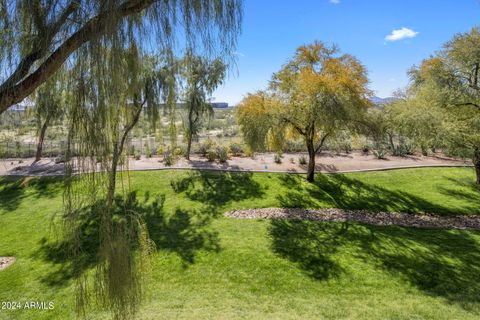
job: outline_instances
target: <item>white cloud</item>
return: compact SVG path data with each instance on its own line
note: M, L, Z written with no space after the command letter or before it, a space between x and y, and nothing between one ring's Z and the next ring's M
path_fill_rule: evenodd
M402 29L396 29L391 32L391 34L387 35L385 38L386 41L396 41L409 38L413 38L419 34L419 32L417 32L411 29L404 27L400 28Z
M236 51L232 54L239 56L240 57L245 57L245 54L244 54L240 52Z
M340 4L340 0L329 0L330 3L335 4Z

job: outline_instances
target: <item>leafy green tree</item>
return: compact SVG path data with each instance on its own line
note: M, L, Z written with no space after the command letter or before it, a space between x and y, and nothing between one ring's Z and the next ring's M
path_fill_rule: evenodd
M261 93L256 96L248 96L239 107L245 109L238 112L240 124L245 137L250 135L249 131L253 126L258 136L247 139L247 143L255 139L264 140L267 133L280 137L288 130L292 130L304 140L309 156L307 175L307 180L313 183L315 168L315 154L321 150L328 138L333 136L340 130L360 126L370 103L368 99L370 92L367 87L368 81L366 70L356 58L347 54L341 54L336 46L329 47L321 42L317 42L298 48L293 58L278 72L273 75L268 93ZM257 116L267 121L263 123L257 119L251 122L247 119ZM262 103L255 105L251 105L255 100ZM259 142L251 145L251 147L258 146Z
M236 117L242 133L244 141L251 151L262 150L266 149L266 138L269 130L272 125L271 120L271 101L270 97L266 91L259 91L255 93L250 93L241 101L236 110Z
M413 87L417 94L428 92L427 100L432 108L438 108L443 115L443 131L445 135L445 145L451 154L455 154L471 158L476 170L476 182L480 185L480 31L479 27L474 27L471 31L455 35L452 40L448 41L437 55L423 61L421 66L413 68L410 72L413 82Z
M186 117L184 123L187 144L186 157L188 160L191 152L192 139L196 137L201 128L202 122L206 116L213 116L213 109L208 99L214 91L223 81L225 77L226 65L218 58L212 61L210 61L200 56L196 56L189 52L182 60L183 70L182 74L185 85L184 100L186 107Z
M34 115L37 121L38 133L37 147L35 157L34 163L41 160L45 136L48 128L52 123L54 121L59 119L64 113L64 96L62 79L58 76L54 76L39 87L35 95L35 100Z

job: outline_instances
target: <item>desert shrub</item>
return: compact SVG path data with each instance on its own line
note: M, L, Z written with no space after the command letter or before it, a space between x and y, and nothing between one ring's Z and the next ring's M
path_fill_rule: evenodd
M204 157L206 157L209 151L210 150L215 146L215 142L210 139L208 139L199 144L198 152Z
M405 144L405 153L408 155L412 155L414 154L416 149L415 146L416 145L410 144Z
M243 149L241 145L238 143L232 142L231 144L230 142L229 149L230 153L235 156L238 156L243 153Z
M350 142L345 142L347 143L344 143L342 147L343 147L343 151L347 154L350 154L352 151L352 146Z
M55 158L55 163L64 163L65 161L65 155L62 154Z
M428 147L427 147L423 145L421 147L421 152L423 156L428 156Z
M274 155L274 162L278 164L281 164L282 162L282 158L283 156L279 153L278 153Z
M294 164L295 163L295 159L292 157L288 160L290 160L290 163Z
M366 145L365 144L362 148L362 153L367 154L368 154L370 150L370 146Z
M214 149L212 148L208 150L206 155L207 159L207 160L212 162L216 160L217 156L217 151Z
M304 165L308 164L307 163L307 160L305 156L303 156L303 155L299 157L299 164Z
M163 155L165 150L165 146L163 145L161 145L157 148L156 153L158 155Z
M183 148L177 147L175 148L174 148L173 152L173 156L178 157L182 155L183 153L184 155L184 151L181 149Z
M134 159L136 160L140 160L141 158L141 154L137 149L134 154Z
M400 144L399 146L395 147L392 153L395 156L400 156L413 155L415 151L415 147L411 144Z
M386 159L385 157L385 153L384 149L378 149L373 151L374 156L378 159L382 159L380 160Z
M290 152L301 152L306 150L303 142L302 141L292 140L287 140L285 144L285 151Z
M171 151L167 150L163 155L163 162L165 166L172 166L175 162L175 158Z
M217 155L218 159L221 163L225 163L228 159L228 149L225 147L218 147L217 150Z

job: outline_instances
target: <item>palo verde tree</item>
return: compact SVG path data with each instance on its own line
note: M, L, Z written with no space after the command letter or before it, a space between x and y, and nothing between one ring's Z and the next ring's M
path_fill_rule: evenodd
M34 163L40 161L42 156L44 141L47 130L53 121L57 120L64 114L64 88L63 79L59 76L60 72L48 80L37 89L35 96L35 104L33 112L37 123L38 136L37 137L37 146Z
M432 108L436 108L443 114L442 129L445 135L444 139L445 147L453 154L471 158L476 170L476 182L480 185L480 29L476 27L469 32L457 34L443 46L442 50L432 57L423 61L420 67L414 67L410 72L412 79L412 90L417 91L417 96L424 91L430 92L426 101Z
M370 104L368 99L370 94L366 70L358 60L349 54L341 54L336 46L328 46L321 42L316 42L310 45L298 47L294 57L278 72L273 75L268 93L261 93L256 96L249 96L240 104L239 119L244 136L249 136L251 127L257 127L253 132L258 133L257 139L262 140L267 137L259 135L268 132L279 137L287 131L293 131L303 138L309 155L309 160L307 174L307 181L314 182L315 156L321 149L328 138L333 136L340 130L347 128L353 128L359 124ZM242 117L252 117L259 114L259 119L270 119L266 122L252 121L252 125ZM250 105L255 101L262 102L255 106ZM270 129L259 129L258 126L264 126ZM249 114L247 110L258 109Z
M215 89L224 81L226 70L226 65L218 58L211 61L200 56L188 52L182 60L182 79L185 84L184 93L185 113L184 128L187 145L186 158L188 160L190 156L192 141L197 135L202 126L202 122L205 118L213 116L213 109L209 99Z

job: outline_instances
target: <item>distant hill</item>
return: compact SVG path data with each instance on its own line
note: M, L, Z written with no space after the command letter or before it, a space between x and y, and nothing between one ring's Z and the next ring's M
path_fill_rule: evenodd
M387 104L395 101L399 99L398 98L392 97L390 97L383 98L375 96L370 99L371 102L380 107L382 107Z

